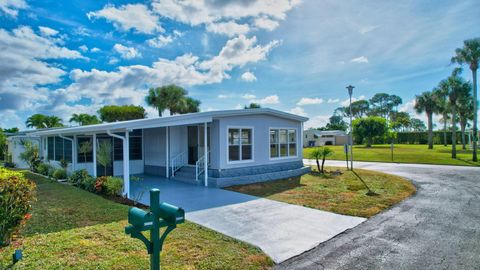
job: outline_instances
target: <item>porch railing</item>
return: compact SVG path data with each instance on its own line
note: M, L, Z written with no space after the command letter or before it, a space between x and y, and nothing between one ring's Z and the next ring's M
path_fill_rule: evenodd
M181 168L187 164L187 152L185 151L177 155L171 159L171 176L174 177L176 172L181 169Z
M198 183L199 177L200 175L205 172L206 168L205 157L205 155L204 155L197 160L195 168L196 168L196 180ZM209 158L208 160L210 160L210 151L209 152L208 150L207 155Z

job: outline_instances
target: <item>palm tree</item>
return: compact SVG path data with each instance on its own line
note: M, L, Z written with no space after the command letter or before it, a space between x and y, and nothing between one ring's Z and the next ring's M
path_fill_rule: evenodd
M183 100L183 105L180 109L180 114L193 113L198 112L200 111L200 107L201 101L194 99L190 97L185 97Z
M458 113L461 132L462 148L464 150L466 150L465 132L467 124L469 120L473 120L473 113L474 107L473 109L472 87L469 82L465 82L462 86L464 88L462 91L462 96L459 97L457 103L457 109Z
M79 124L81 126L97 124L101 123L100 122L100 121L96 115L82 114L73 114L69 121L71 124L71 122L75 122Z
M449 85L447 81L446 80L442 80L439 84L434 90L435 98L436 98L437 106L438 113L442 114L442 120L444 125L443 132L444 142L444 146L447 146L447 123L450 118L449 115L450 110L448 101Z
M324 172L324 167L325 161L327 157L332 155L333 154L333 150L327 147L317 147L311 151L309 157L313 159L315 159L317 166L318 171L323 174ZM321 159L322 160L321 167L319 161L319 160Z
M42 114L35 114L29 117L28 117L25 123L27 127L32 127L38 129L47 127L46 126L46 122L47 116Z
M433 113L438 112L438 106L434 92L425 91L420 95L416 95L416 101L414 107L417 113L421 113L425 112L427 116L428 136L428 149L433 149Z
M58 127L63 127L63 120L60 118L56 116L48 116L45 123L47 128Z
M455 68L450 76L447 80L441 82L448 84L448 94L449 106L447 106L451 109L452 133L452 158L456 158L456 135L457 129L456 131L457 109L457 102L458 98L466 94L462 92L465 88L463 87L464 81L459 75L461 72L461 68Z
M463 48L457 48L455 51L455 56L451 60L452 63L457 63L461 65L468 64L471 71L472 71L473 85L473 108L473 134L473 155L472 160L476 162L477 160L477 140L478 142L477 126L477 71L480 59L480 38L474 38L476 39L465 40Z

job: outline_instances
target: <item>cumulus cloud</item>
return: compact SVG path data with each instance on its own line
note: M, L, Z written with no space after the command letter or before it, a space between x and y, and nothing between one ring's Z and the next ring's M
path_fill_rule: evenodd
M324 100L320 98L312 98L302 97L298 103L297 101L297 105L299 106L308 105L313 105L320 104L324 102Z
M261 99L255 99L251 100L251 102L263 105L274 104L279 104L280 102L278 95L269 95L271 96L267 96Z
M208 24L206 28L207 31L219 34L223 34L228 36L230 37L235 36L241 34L245 34L249 32L250 31L250 27L246 24L239 24L233 21L227 21L229 22L212 23Z
M248 71L246 72L241 75L241 79L248 82L256 81L257 79L256 77L252 72Z
M186 0L188 1L165 0L157 0L152 3L153 11L162 16L193 26L197 26L202 24L206 25L207 31L225 34L233 36L232 32L239 34L245 34L253 27L269 30L275 29L278 25L280 21L286 19L286 13L301 2L298 0L258 0L234 1ZM234 21L245 21L245 24L239 24Z
M99 48L95 47L90 50L92 52L100 52L101 50Z
M131 59L139 57L141 57L141 53L136 49L132 47L128 47L118 43L114 45L113 49L118 53L119 53L122 58L127 59Z
M39 28L41 34L45 36L54 36L58 34L59 33L58 31L48 27L42 26L37 27Z
M311 128L316 128L321 127L326 125L329 121L330 116L328 115L318 115L311 118L305 123L305 127L306 129Z
M242 95L242 98L249 100L251 99L255 99L256 97L255 95L246 93L247 94Z
M335 99L329 98L327 101L328 104L332 104L340 102L341 101L337 98Z
M301 107L296 107L288 111L290 112L290 113L301 116L307 116L307 114L303 108Z
M164 32L164 30L160 24L158 15L154 14L146 5L140 4L129 4L118 7L118 8L112 5L106 5L103 9L96 11L87 13L88 19L103 18L112 23L118 29L124 31L133 30L140 33L152 34L156 32Z
M79 49L83 52L87 52L88 51L88 47L86 45L83 45L79 46Z
M168 35L158 35L160 36L150 39L149 39L146 41L149 46L156 48L160 48L165 46L173 42L174 38L172 36Z
M28 6L25 0L3 0L1 1L0 2L0 11L5 14L12 17L17 17L18 13L18 11L22 9L26 9Z
M220 99L225 99L229 98L229 96L224 94L220 94L216 97Z
M369 62L368 58L364 56L359 56L361 57L357 57L350 60L350 62L355 63L367 63Z

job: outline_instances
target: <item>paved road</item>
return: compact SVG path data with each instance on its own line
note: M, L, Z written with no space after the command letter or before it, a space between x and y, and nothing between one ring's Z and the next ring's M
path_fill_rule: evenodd
M259 247L277 263L281 262L298 255L315 247L319 244L350 228L354 227L365 220L364 218L352 217L280 202L216 188L209 188L184 183L159 177L143 176L144 180L141 184L137 182L132 183L132 195L141 190L145 190L146 186L159 188L161 191L160 200L183 207L186 212L186 219L229 236ZM149 205L149 192L143 194L141 201Z
M307 252L277 265L277 269L480 269L480 168L447 166L377 163L355 162L356 167L390 173L411 179L417 187L417 194L394 207L345 232ZM344 166L345 162L327 161L327 165Z

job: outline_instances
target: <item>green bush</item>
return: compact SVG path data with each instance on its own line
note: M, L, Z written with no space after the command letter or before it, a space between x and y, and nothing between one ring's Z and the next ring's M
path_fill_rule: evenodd
M52 175L54 170L53 166L47 163L41 163L37 166L36 171L39 173L43 175L48 176Z
M88 176L88 177L82 180L80 187L90 192L95 192L95 189L96 179L89 175Z
M53 175L53 178L60 179L66 179L67 177L67 171L65 169L61 168L54 170L52 177Z
M101 176L97 178L95 184L95 192L98 193L102 193L100 192L104 191L104 185L107 180L107 176Z
M81 186L82 182L87 178L89 177L88 171L84 169L80 169L82 170L77 170L72 173L68 178L68 181L72 183L75 186Z
M104 184L103 183L104 189L104 193L111 196L118 195L119 195L123 188L123 180L122 178L109 176L106 180Z
M29 180L25 179L22 173L9 170L4 168L0 168L0 246L4 246L9 244L13 234L17 233L23 224L25 224L26 220L30 218L29 212L31 209L31 203L35 198L34 191L35 193L35 184Z

